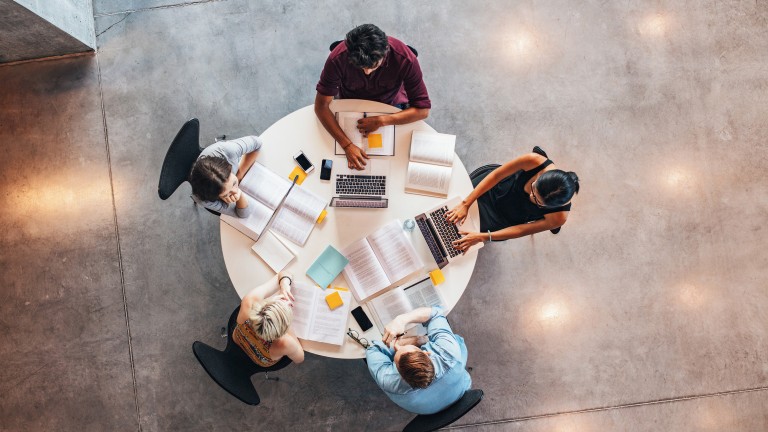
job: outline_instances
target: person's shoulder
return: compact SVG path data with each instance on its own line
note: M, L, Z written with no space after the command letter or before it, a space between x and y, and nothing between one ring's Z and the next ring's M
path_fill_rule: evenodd
M536 153L528 153L520 156L519 160L524 170L528 171L536 168L540 165L547 161L547 158Z
M406 58L411 60L416 58L412 51L410 49L407 44L402 41L391 36L388 36L388 41L391 51L400 57Z

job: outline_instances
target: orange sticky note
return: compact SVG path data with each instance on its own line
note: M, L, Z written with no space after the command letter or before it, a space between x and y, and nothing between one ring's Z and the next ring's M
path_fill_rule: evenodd
M325 299L330 309L333 310L344 304L342 299L338 291L334 290L334 291L326 296Z
M436 269L434 270L429 272L429 274L431 281L434 286L436 286L444 282L445 282L445 278L441 270L440 269Z
M306 178L307 176L305 172L299 167L298 166L293 169L293 171L289 174L288 179L292 181L297 174L299 177L296 183L297 185L301 185Z
M317 219L316 223L318 224L320 223L326 218L327 214L327 210L324 209L320 214Z
M370 149L377 148L382 148L383 146L382 135L378 133L373 133L375 134L368 134L368 146Z

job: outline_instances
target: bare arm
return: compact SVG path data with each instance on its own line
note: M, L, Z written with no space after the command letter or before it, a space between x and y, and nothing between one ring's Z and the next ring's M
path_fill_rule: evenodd
M290 333L287 333L279 339L280 343L278 347L273 347L270 353L277 357L288 356L293 362L298 364L303 362L305 357L303 348L298 339Z
M353 144L351 140L346 136L336 120L334 115L330 108L330 104L333 99L333 96L327 96L317 93L315 99L314 108L316 115L325 129L339 144L345 152L348 162L349 168L362 169L366 164L365 159L368 159L367 154L361 149Z

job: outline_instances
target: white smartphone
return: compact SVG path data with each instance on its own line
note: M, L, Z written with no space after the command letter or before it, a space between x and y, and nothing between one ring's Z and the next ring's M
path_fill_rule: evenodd
M314 166L309 160L303 152L304 151L299 151L293 158L303 171L308 174L314 170Z

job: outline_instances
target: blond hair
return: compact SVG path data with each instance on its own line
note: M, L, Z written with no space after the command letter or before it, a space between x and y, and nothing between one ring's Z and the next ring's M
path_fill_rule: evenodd
M292 320L292 310L286 302L277 298L273 298L253 304L250 311L249 317L252 328L258 336L267 341L273 341L284 335L287 331Z

